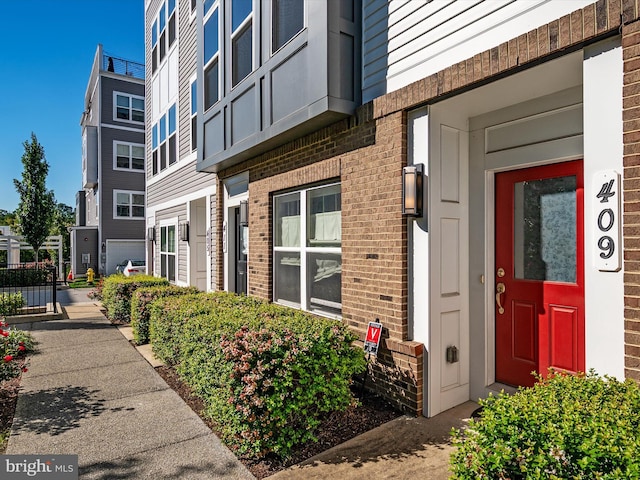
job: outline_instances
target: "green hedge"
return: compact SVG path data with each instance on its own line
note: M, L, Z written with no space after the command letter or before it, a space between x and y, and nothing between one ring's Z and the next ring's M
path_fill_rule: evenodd
M170 285L152 287L141 287L134 291L131 301L131 324L135 343L139 345L149 343L149 330L150 304L157 299L173 296L198 293L198 289L194 287L181 287Z
M128 277L118 274L108 276L104 281L102 291L102 301L103 305L107 310L108 317L112 320L126 322L130 322L131 306L131 299L134 291L140 288L156 286L169 285L169 283L166 279L145 275L137 275Z
M313 316L297 310L275 305L249 297L220 292L210 294L190 295L159 300L152 304L150 324L151 340L155 354L169 364L173 364L180 375L205 402L205 412L217 425L226 443L240 454L258 457L271 453L287 456L294 445L315 439L314 431L326 415L346 408L354 402L350 387L352 376L365 370L364 352L351 344L357 338L341 322Z
M17 315L20 309L25 306L26 302L21 292L14 293L0 293L0 316L4 316Z
M465 430L454 432L454 444L458 447L451 457L453 479L500 478L527 479L640 479L640 389L636 383L630 380L623 382L591 373L578 376L554 374L530 388L520 390L514 395L501 394L480 402L483 407L480 419L472 419Z
M21 267L19 268L11 268L13 269L0 268L0 287L14 287L35 286L52 283L50 270L43 268L37 268Z

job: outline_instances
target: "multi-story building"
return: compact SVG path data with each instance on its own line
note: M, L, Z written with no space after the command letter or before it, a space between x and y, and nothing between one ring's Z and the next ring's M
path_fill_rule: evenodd
M196 40L195 2L184 0L152 0L145 2L145 35L147 70L147 103L149 107L147 114L147 208L146 215L147 237L147 263L149 273L165 277L175 284L196 286L204 291L218 288L213 274L215 253L209 246L215 226L215 203L218 179L214 175L198 172L196 168L197 134L195 121L197 117Z
M102 45L98 45L86 91L80 124L82 129L82 189L76 194L76 226L72 227L71 242L72 272L76 275L83 275L90 266L98 274L113 274L117 265L126 259L145 259L145 102L144 65L112 56L103 51Z
M207 265L211 288L239 291L344 321L364 339L368 323L377 319L383 324L383 339L373 368L376 388L407 410L431 416L467 400L485 396L492 391L532 384L531 371L595 369L599 373L640 380L637 240L640 62L640 8L636 0L599 0L507 2L419 1L210 0L186 2L147 2L147 59L184 80L166 93L169 119L172 98L178 98L178 146L195 139L194 172L167 169L188 202L195 197L181 178L210 175L213 183L205 199L206 255L197 257ZM187 38L196 63L165 61L173 38ZM172 7L189 25L171 30ZM162 76L154 90L164 99ZM166 114L160 105L152 126ZM179 230L181 219L176 213L172 224Z

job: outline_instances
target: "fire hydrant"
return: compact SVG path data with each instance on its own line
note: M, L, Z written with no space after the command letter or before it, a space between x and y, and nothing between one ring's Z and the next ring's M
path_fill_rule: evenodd
M93 269L92 268L88 268L87 271L87 282L89 283L93 283L95 274Z

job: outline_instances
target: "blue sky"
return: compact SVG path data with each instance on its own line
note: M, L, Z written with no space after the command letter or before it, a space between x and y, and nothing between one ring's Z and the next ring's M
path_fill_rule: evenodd
M75 194L81 187L81 130L79 124L83 107L84 95L98 42L103 45L104 52L116 57L144 63L144 0L0 0L3 20L0 30L0 209L12 211L17 208L19 200L13 182L14 178L21 179L23 143L34 132L44 149L49 168L47 188L54 191L57 201L75 207Z

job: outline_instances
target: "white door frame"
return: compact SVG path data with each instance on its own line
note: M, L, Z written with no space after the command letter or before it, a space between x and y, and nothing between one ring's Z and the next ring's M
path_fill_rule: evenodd
M248 188L249 172L247 171L225 180L224 181L223 218L223 226L222 230L223 240L224 276L224 291L231 291L235 286L235 258L233 258L236 231L235 230L235 219L229 214L233 209L239 206L242 201L248 201L249 195Z

